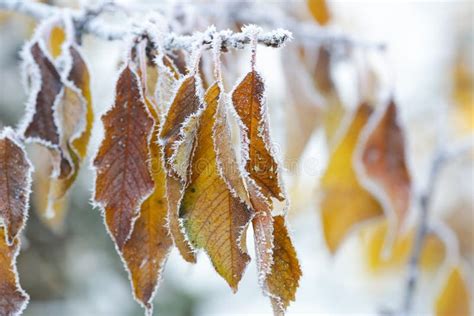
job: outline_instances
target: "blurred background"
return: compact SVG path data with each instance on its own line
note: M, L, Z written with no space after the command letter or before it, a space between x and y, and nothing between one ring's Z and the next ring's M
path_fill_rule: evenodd
M415 192L424 188L434 149L440 143L449 144L473 133L473 73L474 5L472 1L335 1L327 0L329 19L321 28L339 34L346 34L365 43L384 43L386 50L369 49L366 60L375 74L377 92L385 96L393 94L399 106L400 120L405 130L408 161ZM133 299L127 274L104 225L101 213L90 205L92 182L90 158L96 150L102 136L102 127L98 118L113 102L115 81L124 46L122 42L107 42L85 34L83 48L92 76L92 91L96 120L88 160L70 194L68 211L63 228L54 232L43 224L32 204L18 264L21 285L32 298L23 315L142 315L143 311ZM323 239L318 206L318 185L329 159L323 131L319 129L310 130L307 143L294 157L287 155L292 144L287 134L292 113L287 107L295 100L288 82L292 60L285 53L294 48L291 44L281 49L258 47L257 66L266 81L267 99L270 111L271 132L279 159L286 166L285 180L292 202L289 217L292 234L303 272L296 300L288 309L288 315L312 314L325 315L349 314L354 315L369 315L397 308L402 304L406 276L405 257L401 256L401 263L375 269L368 264L367 252L359 234L353 232L334 256L330 254ZM186 263L174 248L165 269L163 280L155 298L155 313L162 315L272 315L271 306L258 285L255 259L249 266L235 295L215 272L208 258L201 252L196 265ZM472 287L474 260L473 237L474 217L474 172L472 155L465 155L452 160L443 171L436 189L431 218L445 223L459 243L460 254L468 284ZM0 12L0 126L16 126L24 113L27 96L22 86L19 52L23 44L32 34L36 21L22 15ZM358 77L354 69L355 58L340 57L331 71L346 109L353 109L357 102ZM420 314L433 314L433 302L440 288L447 259L437 269L423 273L416 293L414 311ZM262 11L276 9L285 12L302 21L318 24L307 1L259 1L254 5ZM190 12L210 2L167 2L118 0L117 3L139 15L156 7L179 6L183 12ZM234 60L230 57L235 77L230 80L228 91L249 66L248 51ZM47 1L55 5L76 8L87 5L87 1ZM107 13L108 22L120 24L125 16L123 12ZM208 21L198 21L196 30L204 30ZM223 21L213 21L218 28L230 27ZM418 211L416 203L412 203L411 216ZM248 241L249 253L253 255L253 243ZM303 86L303 76L293 83ZM218 9L233 1L215 4ZM311 114L317 120L318 108Z

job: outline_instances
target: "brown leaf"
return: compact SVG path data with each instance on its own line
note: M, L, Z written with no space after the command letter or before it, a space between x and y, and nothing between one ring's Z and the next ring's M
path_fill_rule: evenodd
M285 199L279 183L278 172L278 166L270 150L269 130L267 116L264 101L264 84L259 74L255 71L250 71L238 85L232 93L232 98L233 104L245 128L244 131L245 136L248 141L248 159L245 167L250 176L256 183L263 195L269 198L275 198L281 201Z
M374 125L368 126L364 132L366 136L361 142L361 157L363 165L363 169L372 184L383 190L373 190L374 194L381 191L379 199L385 203L384 207L389 209L396 217L397 221L396 226L400 227L403 223L410 205L411 193L411 179L406 161L404 135L402 130L398 122L397 109L393 99L384 110L384 113Z
M106 224L120 251L132 232L134 222L139 213L139 209L144 199L148 197L154 188L154 184L149 169L149 143L154 122L141 95L138 76L127 65L121 73L116 86L116 99L114 105L102 118L104 126L105 135L94 161L94 166L96 170L95 194L94 199L104 211Z
M34 73L38 63L31 50L26 50L25 63L30 68L32 85L32 96L35 107L31 123L43 124L53 120L56 133L58 137L57 143L49 142L51 153L50 157L51 161L48 165L49 174L40 173L34 177L48 189L41 189L44 195L39 202L40 207L35 207L42 221L54 231L60 230L64 219L66 202L65 195L77 177L81 163L85 157L92 128L93 118L90 90L90 82L87 67L80 52L73 38L74 34L65 32L64 22L53 18L44 22L37 30L35 39L31 47L37 46L37 52L42 54L43 61L48 66L38 67L38 73ZM62 76L52 60L47 57L48 52L53 59L62 58L68 62L61 68ZM47 52L43 51L42 47L47 47ZM39 83L39 91L34 89ZM39 109L43 109L43 114L39 113ZM46 114L45 108L51 111Z
M20 315L21 313L28 303L29 297L19 285L18 276L15 264L20 247L20 243L18 238L14 240L12 245L6 244L7 234L5 228L0 225L0 315L5 316L13 316Z
M88 68L80 52L74 43L67 47L71 60L71 68L68 75L68 81L64 88L63 97L59 103L56 110L61 123L61 147L62 151L67 153L73 164L73 171L67 178L52 179L50 198L51 203L55 203L59 199L63 198L66 193L74 182L78 174L81 165L87 154L87 149L91 135L94 117L90 87L90 80Z
M284 313L290 302L295 300L295 296L302 273L295 251L286 226L285 218L282 216L275 216L273 219L273 241L274 245L273 256L273 263L271 267L271 271L267 278L266 282L269 294L272 300L272 304L276 315L284 314Z
M30 191L32 166L26 155L26 153L21 145L17 141L13 131L6 127L0 135L0 225L4 225L8 244L12 244L15 239L24 226L27 214Z
M31 55L25 58L31 71L35 73L30 78L32 87L39 85L38 90L33 89L34 98L32 101L33 111L31 119L27 122L24 128L24 136L28 139L47 144L52 147L59 145L59 132L54 117L54 107L56 99L61 92L62 86L60 76L53 63L47 56L38 42L34 42L28 49L25 54Z
M200 102L196 90L196 81L194 76L188 76L183 81L178 90L167 114L164 124L160 133L160 139L164 144L165 156L165 160L170 159L173 154L173 148L183 135L181 135L182 127L183 123L193 114L196 113L200 106Z
M152 307L151 302L161 276L164 265L173 244L167 224L168 210L168 201L166 195L166 176L163 163L161 149L157 142L158 130L158 125L155 125L155 129L152 140L150 144L152 174L155 185L154 192L142 203L140 211L140 215L134 226L133 232L130 238L125 244L123 250L123 257L128 267L132 282L135 297L151 312Z
M359 223L372 218L377 217L383 214L383 209L379 203L361 184L354 168L354 154L359 141L359 137L362 130L367 123L372 111L369 105L365 104L361 104L356 110L345 134L330 156L327 168L321 180L321 200L320 204L324 237L329 250L334 253L351 230Z
M183 219L186 230L190 240L195 248L203 248L209 256L217 272L226 280L233 290L237 290L238 284L250 259L240 242L242 235L246 235L246 229L250 220L250 211L244 202L231 192L232 188L221 174L218 165L226 164L227 160L217 162L216 148L218 150L216 139L225 135L215 134L215 127L217 123L219 107L224 106L218 102L222 94L217 83L207 90L205 97L206 107L201 117L196 139L197 145L192 159L190 180L181 204L180 215ZM219 124L223 124L221 116ZM223 155L228 154L221 151Z
M179 220L179 207L188 181L187 176L191 155L194 148L195 132L197 125L197 118L196 114L200 107L200 102L197 95L195 75L191 75L184 78L172 102L160 133L160 140L163 145L164 156L167 173L167 192L169 207L169 222L171 234L174 242L180 253L185 260L192 263L196 262L194 250L187 239L182 225Z
M125 244L122 253L129 272L135 298L146 308L148 314L152 315L152 300L159 283L166 260L173 244L167 224L168 212L168 202L166 194L166 174L164 168L162 148L158 143L159 127L159 117L156 107L153 91L156 84L153 74L154 65L149 63L150 59L146 56L144 48L138 54L138 73L142 83L143 94L150 113L155 121L153 133L149 146L151 162L150 168L155 185L152 194L141 204L140 215L135 223L132 234Z

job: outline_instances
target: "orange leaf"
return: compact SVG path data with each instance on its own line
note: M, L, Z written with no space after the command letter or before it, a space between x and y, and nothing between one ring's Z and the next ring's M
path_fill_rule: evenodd
M259 274L259 279L264 291L271 299L276 314L282 314L296 293L300 274L299 264L290 239L287 232L283 216L272 217L273 197L283 202L286 198L279 182L278 166L271 150L268 121L265 104L263 102L264 86L260 75L253 70L241 81L232 94L232 100L237 113L242 123L244 140L248 140L248 153L243 152L247 159L245 168L248 173L245 177L249 196L252 206L256 214L252 221ZM281 282L281 275L284 279L284 286Z
M406 162L404 136L401 128L397 120L397 108L395 104L392 100L385 109L384 113L374 125L370 125L364 132L365 137L361 141L361 156L364 171L368 178L368 182L373 188L372 193L380 195L379 199L384 202L384 208L390 210L396 217L397 222L395 226L400 227L403 223L409 208L411 196L411 179Z
M58 25L52 25L48 35L48 50L51 54L51 56L55 59L61 55L63 42L65 41L67 36L66 33L62 27Z
M121 73L116 86L116 99L114 105L102 118L104 126L105 135L94 161L96 171L95 194L94 199L104 211L106 224L112 237L120 250L131 235L134 222L139 213L140 207L144 199L148 197L154 188L154 184L149 171L149 143L151 136L154 122L142 97L139 84L139 78L127 65Z
M221 92L217 83L207 90L205 97L206 107L201 117L196 139L197 145L192 159L190 180L181 204L180 213L190 240L195 248L203 248L209 256L217 272L226 280L233 290L237 290L238 284L250 259L244 246L240 244L241 236L246 234L246 229L250 219L250 212L245 203L231 192L232 188L226 181L219 169L218 165L226 164L228 160L217 161L216 149L218 149L216 139L224 136L215 133L215 126L226 122L226 118L218 115L222 110L223 104L219 102Z
M266 282L269 294L272 300L272 304L276 315L283 314L287 308L290 302L295 300L295 296L302 273L293 245L287 230L285 218L282 216L275 216L273 219L273 241L274 245L273 256L273 263L271 267L271 271L267 278Z
M446 281L436 300L435 309L436 316L466 316L471 315L471 309L470 302L472 297L470 292L468 283L463 276L459 266L454 266L450 271Z
M256 183L263 195L268 198L275 198L281 201L285 199L279 183L278 170L277 164L270 150L270 141L268 121L265 105L263 104L264 85L260 75L255 71L250 71L238 85L233 92L232 97L233 104L245 128L244 131L245 137L248 141L248 158L245 167L250 176Z
M369 219L382 215L383 211L381 206L378 202L366 189L361 186L354 168L354 153L357 146L361 131L366 124L373 110L366 104L361 104L356 110L349 125L345 134L330 156L328 165L324 174L321 180L321 211L323 231L327 246L332 253L336 251L350 231L355 227L355 225Z
M7 234L4 228L0 225L0 315L11 316L20 315L28 303L29 297L22 289L19 284L15 263L20 247L20 243L18 238L14 240L12 245L6 244Z
M24 226L27 214L30 190L32 166L23 148L17 141L14 132L9 128L5 128L0 135L0 227L3 223L5 227L6 240L8 244L12 244L14 239L16 238Z

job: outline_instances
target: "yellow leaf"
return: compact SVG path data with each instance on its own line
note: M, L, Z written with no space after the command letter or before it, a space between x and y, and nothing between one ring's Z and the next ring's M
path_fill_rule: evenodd
M468 61L458 60L454 68L453 77L453 97L456 105L451 109L453 125L461 135L470 134L474 133L474 75L471 67L468 66Z
M224 123L225 118L217 115L222 109L223 103L219 101L221 94L219 86L215 84L207 90L205 98L206 107L201 117L196 139L197 145L192 160L190 181L183 198L180 210L180 216L183 220L188 236L194 247L204 249L209 256L217 272L226 280L233 290L237 290L238 284L250 259L245 248L240 242L242 236L246 234L246 229L250 220L251 214L245 203L231 192L232 187L229 186L219 169L218 164L226 164L227 160L217 162L216 145L216 139L225 136L214 134L215 125Z
M310 12L315 20L321 25L325 25L330 21L331 17L326 0L307 0L307 4L310 11Z
M435 309L436 316L467 316L471 315L471 308L470 304L471 298L471 294L469 289L469 285L462 274L460 267L454 266L450 271L446 281L436 300Z
M53 25L50 31L49 36L48 47L51 54L54 59L55 59L61 55L63 42L66 40L66 33L65 33L63 28L57 25Z
M0 315L10 316L11 315L19 315L27 305L29 297L19 285L18 276L15 264L16 262L16 258L20 249L20 243L18 238L14 239L12 245L8 245L6 241L7 239L5 227L0 226Z
M391 250L388 254L383 252L386 239L387 239L388 221L384 220L375 222L370 225L363 228L361 235L366 258L369 269L373 272L385 271L387 269L403 269L406 265L410 256L414 242L415 231L412 229L405 233L396 236ZM432 271L440 267L445 258L446 252L446 248L443 241L435 233L429 233L425 239L420 258L420 264L425 270Z
M354 154L359 138L360 133L366 124L373 110L366 104L361 104L356 110L346 133L340 142L335 148L330 157L328 165L324 174L321 180L321 212L324 237L329 250L334 253L348 234L356 225L369 219L377 217L383 214L382 208L378 201L360 184L359 180L354 168Z

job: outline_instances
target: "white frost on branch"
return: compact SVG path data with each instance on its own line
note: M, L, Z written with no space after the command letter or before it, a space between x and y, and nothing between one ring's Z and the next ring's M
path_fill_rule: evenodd
M125 28L113 27L95 18L103 12L109 6L114 3L109 2L105 2L92 9L88 9L71 11L75 24L79 27L81 32L92 34L100 38L107 40L120 40L137 31L137 29L130 27L129 22ZM197 43L207 49L211 49L213 39L215 32L197 32L192 35L178 35L174 33L169 33L166 37L163 47L167 50L184 49L190 51L195 47L196 41L203 41ZM49 5L22 0L7 0L0 2L0 9L8 10L23 13L31 16L37 19L44 19L57 13L60 9ZM251 42L251 35L247 32L236 33L226 30L219 34L222 39L222 50L232 49L242 49ZM276 48L283 46L287 41L292 39L292 34L288 30L278 29L267 33L260 34L257 39L259 44ZM254 27L248 27L251 31Z

